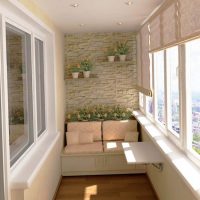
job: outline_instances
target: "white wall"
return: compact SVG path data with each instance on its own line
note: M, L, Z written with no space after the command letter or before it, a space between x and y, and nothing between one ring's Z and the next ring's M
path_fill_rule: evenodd
M33 1L27 0L18 0L23 4L25 8L32 12L33 15L38 18L50 28L55 34L55 67L56 91L56 122L57 130L60 134L60 138L56 144L47 157L44 163L41 167L38 173L34 179L30 187L24 191L25 190L11 190L11 200L52 200L56 191L59 181L61 177L61 170L60 153L63 146L64 122L64 77L63 79L64 73L64 50L63 46L64 42L64 35L52 22L37 5L34 4Z
M166 160L163 156L164 162L163 161L164 166L163 171L160 171L151 165L150 164L147 168L147 173L154 188L160 200L196 200L196 199L192 192L186 185L183 180L180 176L171 165L168 160ZM143 129L142 131L142 140L145 141L149 141L150 139Z

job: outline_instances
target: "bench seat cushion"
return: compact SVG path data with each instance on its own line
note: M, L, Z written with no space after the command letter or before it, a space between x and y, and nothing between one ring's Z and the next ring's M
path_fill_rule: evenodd
M104 141L104 152L123 152L124 150L122 144L122 143L126 143L123 141Z
M99 153L103 152L103 149L102 142L94 142L90 144L83 144L67 145L65 148L64 153L67 154L73 154L88 153Z

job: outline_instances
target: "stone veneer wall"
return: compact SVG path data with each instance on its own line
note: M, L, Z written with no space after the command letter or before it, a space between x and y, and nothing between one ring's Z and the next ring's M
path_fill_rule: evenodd
M66 113L74 111L85 106L97 105L101 104L108 105L120 105L136 109L138 108L138 92L136 89L136 81L137 77L136 68L136 37L135 33L88 33L86 34L77 34L65 35L65 81L66 89L65 87L66 95ZM97 78L83 79L70 79L71 74L69 70L71 64L78 63L84 58L89 58L92 62L94 66L93 67L92 74L96 74ZM128 45L130 48L129 53L127 57L127 61L123 62L117 61L113 63L108 63L106 53L107 49L114 46L117 41L123 42L124 41L128 41Z
M22 59L23 55L22 48L22 39L20 36L16 36L7 34L7 52L8 60L7 58L8 68L8 85L9 107L10 109L15 108L23 108L23 101L24 103L23 94L23 89L22 70Z

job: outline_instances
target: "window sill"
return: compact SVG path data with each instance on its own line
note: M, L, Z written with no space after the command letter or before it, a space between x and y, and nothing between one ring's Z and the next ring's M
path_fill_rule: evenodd
M11 189L25 189L30 188L31 185L34 179L37 175L41 167L45 161L52 149L56 144L59 138L60 133L54 134L47 134L38 142L37 146L34 146L30 151L11 173L10 181L10 185Z
M155 126L141 111L134 111L133 114L137 120L143 128L157 148L161 151L163 157L167 159L173 167L183 179L183 180L193 193L199 200L200 196L200 170L184 153L164 135L165 134Z

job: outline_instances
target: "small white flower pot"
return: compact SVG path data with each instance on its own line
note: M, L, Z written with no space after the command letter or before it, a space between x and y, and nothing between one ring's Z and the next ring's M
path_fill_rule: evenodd
M119 55L120 61L125 61L126 59L126 55Z
M84 78L89 78L90 76L90 71L83 71Z
M77 79L79 74L79 72L73 72L72 75L73 79Z
M108 61L110 62L114 62L115 56L108 56Z

